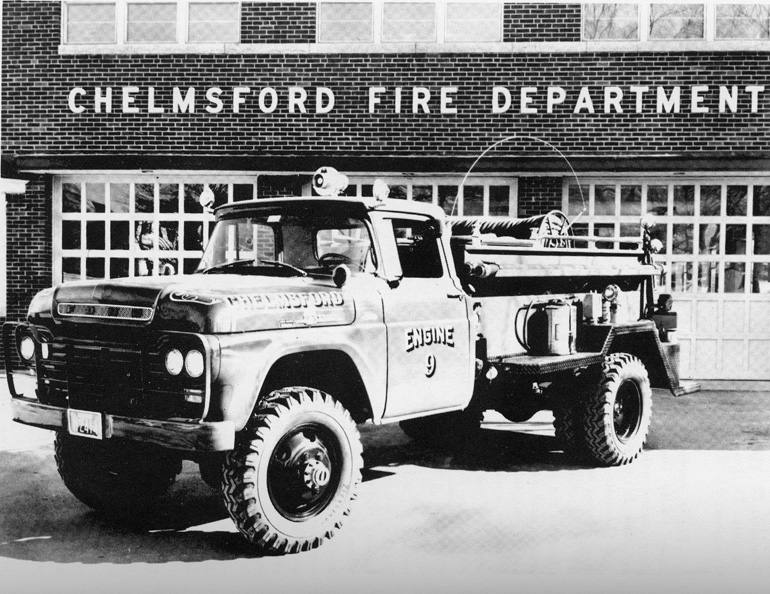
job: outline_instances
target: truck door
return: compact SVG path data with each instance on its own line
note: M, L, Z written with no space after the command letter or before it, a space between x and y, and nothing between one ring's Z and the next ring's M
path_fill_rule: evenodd
M425 217L396 215L391 221L403 275L402 280L383 293L384 317L387 330L387 400L384 418L393 418L420 412L441 410L466 405L471 397L473 378L468 302L465 293L457 287L447 272L449 261L440 238L436 236L434 220Z

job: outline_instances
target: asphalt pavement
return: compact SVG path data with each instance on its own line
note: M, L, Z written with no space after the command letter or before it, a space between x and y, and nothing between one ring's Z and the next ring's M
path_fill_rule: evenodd
M677 398L656 390L652 425L646 451L633 464L620 468L590 468L570 463L555 446L549 413L540 413L529 422L514 425L493 414L485 416L482 440L471 449L430 448L413 443L395 426L360 426L365 449L364 482L352 513L336 536L316 551L282 557L260 557L249 549L228 518L216 493L198 478L196 465L187 462L175 486L142 528L122 527L89 510L67 492L56 473L50 432L18 425L10 421L9 400L4 384L0 388L0 592L113 593L217 593L222 590L317 594L438 592L463 594L494 592L698 592L766 592L770 571L770 392L705 391Z

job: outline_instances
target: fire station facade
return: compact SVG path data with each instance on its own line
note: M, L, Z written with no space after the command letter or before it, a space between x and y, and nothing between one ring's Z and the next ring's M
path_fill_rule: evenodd
M389 183L392 197L431 202L457 214L530 216L558 208L570 215L577 233L637 235L640 216L654 214L662 243L663 287L675 297L679 314L682 376L700 379L770 379L770 36L768 6L756 3L620 3L323 1L76 0L60 2L2 2L2 185L0 195L0 320L20 319L36 290L75 279L186 273L195 269L211 223L198 199L209 188L217 205L245 199L310 192L310 176L319 166L332 166L350 176L349 193L370 194L375 178Z

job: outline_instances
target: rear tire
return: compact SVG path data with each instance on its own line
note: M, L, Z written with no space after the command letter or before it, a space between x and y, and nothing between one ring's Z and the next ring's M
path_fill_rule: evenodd
M311 388L291 387L272 392L259 407L240 437L235 449L227 454L223 472L222 493L226 508L239 531L259 550L269 553L294 553L315 548L334 535L349 511L361 481L362 447L356 425L345 408L328 394Z
M593 460L603 465L614 466L627 464L633 461L642 450L649 430L652 408L652 392L646 368L637 357L624 353L616 353L607 357L603 364L603 374L600 382L588 396L585 406L584 426L586 447Z
M174 482L182 467L182 459L161 449L114 440L97 441L70 435L64 432L57 432L55 440L55 457L59 473L70 492L83 503L94 509L124 521L139 519L142 514L150 510L155 501L165 494Z

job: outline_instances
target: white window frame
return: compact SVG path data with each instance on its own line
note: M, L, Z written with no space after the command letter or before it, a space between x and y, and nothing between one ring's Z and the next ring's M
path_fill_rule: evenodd
M226 45L236 45L240 42L200 42L192 43L188 41L189 9L191 4L205 3L220 4L237 4L239 8L237 26L239 39L241 28L241 0L62 0L63 8L61 12L61 43L59 53L67 54L90 53L171 53L175 50L211 52L223 52ZM89 44L85 43L69 44L66 38L67 28L67 6L73 4L108 4L115 5L116 23L116 42L109 44ZM128 8L129 4L177 4L176 42L128 42Z
M373 185L377 179L381 180L389 186L401 185L406 186L407 192L406 201L413 201L413 187L418 186L432 186L432 199L431 204L438 206L438 186L458 186L458 194L456 200L457 210L452 214L462 216L464 212L464 186L483 186L483 214L478 216L489 216L489 204L490 186L507 186L509 190L508 216L517 216L518 208L518 178L507 177L498 174L469 176L462 187L463 176L409 175L401 175L390 173L382 173L378 174L349 174L349 188L355 185L360 192L361 185Z
M191 251L184 249L184 223L189 222L199 222L203 224L202 243L205 250L209 228L214 222L213 215L205 213L163 213L159 211L159 184L179 184L180 207L184 199L184 185L203 184L228 184L228 204L233 202L233 186L238 184L253 185L253 198L258 197L258 174L213 172L138 174L108 174L97 172L56 175L53 182L52 280L55 285L61 283L63 278L63 258L80 258L80 279L86 279L86 257L104 258L105 278L109 278L110 261L111 257L129 259L129 263L137 259L152 260L154 272L159 270L161 259L176 259L179 263L177 274L184 269L184 259L190 259ZM129 213L113 213L108 210L98 213L85 213L85 201L81 201L80 212L63 212L63 184L81 184L81 195L85 184L130 184L131 208ZM139 220L151 222L153 230L157 233L160 222L178 222L178 244L175 250L161 250L156 244L153 249L145 252L139 251L130 239L129 250L115 250L110 248L110 223L120 221L135 223ZM134 210L133 192L135 184L155 184L155 207L152 213L139 213ZM105 249L89 249L83 243L86 225L88 221L105 222ZM79 248L64 250L62 246L62 221L79 221L81 225L81 244ZM135 268L129 264L129 277L135 276Z

